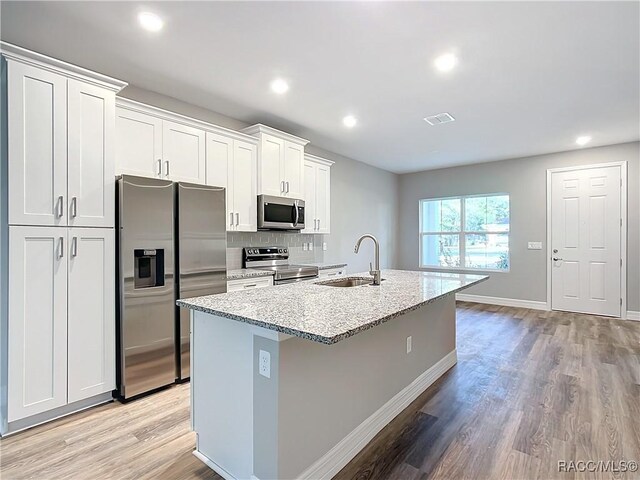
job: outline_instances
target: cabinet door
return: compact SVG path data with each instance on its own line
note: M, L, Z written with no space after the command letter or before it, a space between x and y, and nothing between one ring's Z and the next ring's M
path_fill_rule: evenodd
M189 126L163 120L163 177L175 181L182 181L200 184L205 184L206 179L205 170L205 132Z
M115 96L114 92L74 80L68 80L68 224L74 226L99 227L114 227L115 166L114 162L115 124Z
M315 209L317 221L316 233L326 234L330 233L330 167L320 164L316 166L315 191Z
M226 217L227 231L234 230L235 220L233 214L233 182L230 178L232 174L232 168L234 143L233 139L220 135L206 132L206 185L226 187Z
M162 170L162 122L159 118L118 107L116 111L116 173L121 174L128 174L146 177L160 177Z
M114 268L115 256L114 229L72 228L69 230L68 263L68 399L70 403L113 390L115 386L115 274Z
M304 198L304 147L290 142L285 142L285 150L283 166L284 174L283 179L285 182L285 195L288 197L301 199Z
M257 207L256 184L257 153L256 146L240 141L234 141L233 170L233 185L232 189L233 195L234 217L234 230L253 232L257 231Z
M8 344L8 421L14 421L66 405L67 399L67 228L35 227L9 227L9 301Z
M259 162L258 181L258 194L280 196L284 195L285 190L282 170L284 159L285 141L281 139L268 134L262 134L261 139L261 149Z
M8 206L9 225L66 225L67 155L67 79L62 76L27 65L8 61Z
M304 178L305 188L304 186L305 194L304 198L305 204L305 228L301 233L316 233L317 223L316 209L315 205L316 201L316 164L309 162L304 162Z

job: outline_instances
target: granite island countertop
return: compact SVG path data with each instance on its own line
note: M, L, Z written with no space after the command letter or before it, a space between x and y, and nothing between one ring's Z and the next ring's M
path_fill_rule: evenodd
M269 276L273 276L275 272L272 270L270 271L251 268L244 268L240 269L236 269L227 271L227 280L235 280L249 278Z
M332 344L416 309L422 306L486 280L489 276L479 275L393 270L382 270L383 281L380 286L369 285L345 288L320 285L323 281L307 282L277 286L273 288L257 289L177 300L178 306L228 318L283 333L326 344ZM370 278L367 272L348 276Z

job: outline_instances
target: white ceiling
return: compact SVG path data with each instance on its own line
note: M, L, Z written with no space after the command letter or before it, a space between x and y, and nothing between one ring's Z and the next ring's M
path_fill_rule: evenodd
M577 135L591 134L593 146L638 140L640 93L640 2L595 2L477 3L285 2L144 2L1 2L1 39L127 81L133 85L154 91L251 123L262 122L310 139L317 146L397 173L574 149ZM167 21L164 30L155 35L140 29L135 18L139 10L155 11ZM444 75L433 68L434 57L453 50L461 60L456 70ZM269 82L278 75L290 81L291 90L281 98L270 92ZM457 122L431 127L422 118L439 112L451 112ZM354 130L345 129L340 120L348 113L360 119Z

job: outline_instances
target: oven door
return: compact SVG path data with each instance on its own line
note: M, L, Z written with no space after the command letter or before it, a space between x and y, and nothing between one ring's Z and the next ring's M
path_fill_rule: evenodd
M282 197L263 195L258 195L258 229L263 230L301 230L305 228L305 202L302 200Z

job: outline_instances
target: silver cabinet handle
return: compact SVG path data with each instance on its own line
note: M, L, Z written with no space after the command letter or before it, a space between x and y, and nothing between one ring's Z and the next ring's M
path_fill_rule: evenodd
M60 242L59 245L59 254L58 256L60 259L64 257L64 237L59 237Z
M72 240L71 251L71 255L72 257L76 257L78 253L78 238L74 236Z
M162 160L160 159L157 160L158 166L158 170L157 175L160 176L162 175Z
M165 176L167 176L167 178L170 174L170 171L169 160L166 160L165 163L165 167L166 171Z
M64 209L64 196L60 195L57 200L56 207L57 213L56 211L58 219L63 217Z
M314 230L317 230L317 219L314 219Z
M245 287L243 288L250 288L257 287L257 284L248 284L243 286Z
M75 197L72 197L71 206L71 217L73 218L77 217L77 197L73 196Z
M236 226L240 225L239 224L239 213L236 212L235 214L236 218Z
M281 193L284 193L285 191L285 181L281 181Z
M288 181L284 182L286 183L286 193L289 193L289 183Z
M233 218L234 215L233 212L230 212L230 226L233 226L234 225Z
M317 230L320 230L320 219L317 219Z

